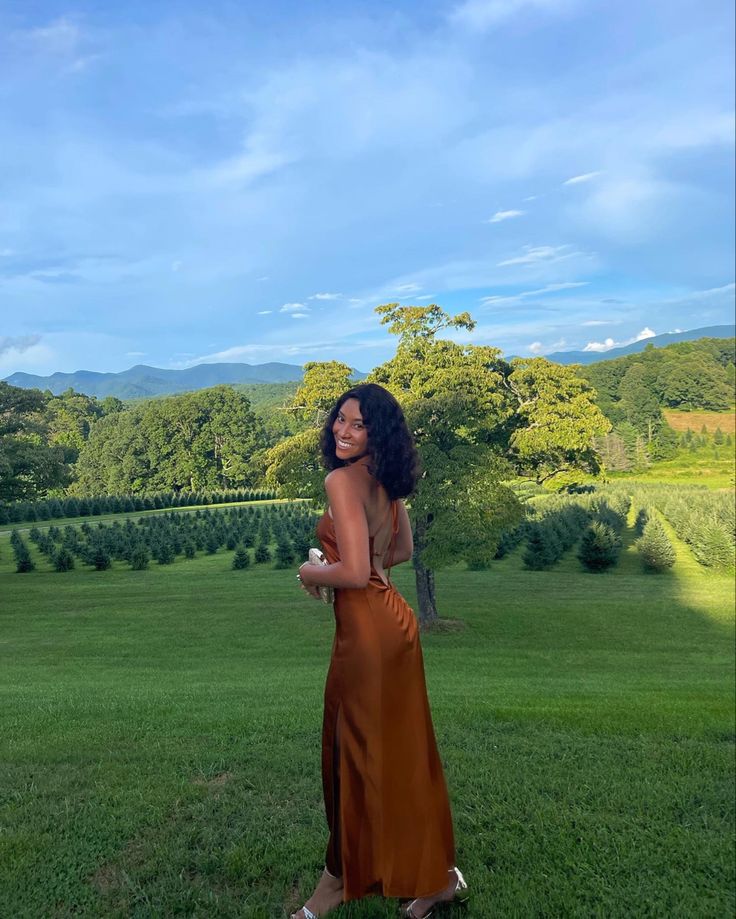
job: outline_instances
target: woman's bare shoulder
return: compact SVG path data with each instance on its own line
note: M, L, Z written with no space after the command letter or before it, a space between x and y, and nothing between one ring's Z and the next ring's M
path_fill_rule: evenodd
M349 492L355 496L360 496L364 503L368 493L368 483L366 480L366 476L350 466L338 467L329 472L324 481L325 489L328 496L332 493L340 493Z

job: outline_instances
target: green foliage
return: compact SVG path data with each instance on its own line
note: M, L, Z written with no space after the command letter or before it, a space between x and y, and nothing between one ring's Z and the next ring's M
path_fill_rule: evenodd
M646 525L652 516L652 512L650 508L641 507L637 513L634 528L636 535L640 537L643 533Z
M597 474L600 466L594 439L610 431L611 424L593 402L595 394L588 382L578 376L575 368L558 365L541 358L513 360L508 384L517 399L514 429L510 439L512 456L524 474L531 474L540 483L564 471L574 469Z
M170 492L140 495L112 495L78 499L74 497L15 502L9 505L0 505L0 524L9 522L16 523L33 520L46 520L63 517L74 517L169 508L263 500L277 497L277 490L263 488L217 491L204 493L200 492Z
M262 564L271 561L271 554L266 542L260 541L256 544L254 555L254 560L256 564Z
M502 482L509 472L509 465L491 449L458 444L445 453L436 444L425 444L422 453L425 470L412 501L411 509L419 539L416 547L421 553L421 561L430 568L438 568L449 562L465 560L476 566L490 563L496 552L503 531L518 524L524 516L521 506L513 491Z
M578 553L578 558L585 569L591 572L602 572L615 565L618 560L621 544L620 539L614 530L607 524L599 521L593 521L582 535Z
M45 418L46 398L39 390L25 390L0 381L0 503L32 498L64 485L70 480L64 447L49 442L49 427Z
M250 556L248 550L241 544L239 544L235 552L232 563L232 570L242 570L248 568L250 565Z
M87 558L88 563L97 571L103 571L109 569L112 564L112 560L109 554L103 545L97 544L90 547Z
M624 419L634 427L638 432L646 435L649 442L656 435L664 423L659 399L655 390L655 369L648 364L636 362L628 368L621 381L619 388L619 409Z
M27 573L35 569L35 565L33 562L28 548L18 530L13 530L11 534L10 543L15 557L17 573Z
M252 484L250 458L260 445L258 423L246 397L226 385L142 403L130 409L101 418L93 427L76 465L77 480L74 487L77 494L137 494L170 490L179 491L196 491L204 489L225 489Z
M734 339L716 339L704 338L696 341L675 343L663 348L648 347L642 352L607 361L600 361L582 368L580 372L590 381L598 394L597 403L614 425L626 420L651 441L663 423L658 410L664 407L685 409L724 410L730 408L734 400Z
M292 543L286 538L282 536L278 539L276 547L274 568L280 569L289 568L293 566L296 560Z
M265 478L266 484L277 489L286 497L308 497L318 499L323 498L325 470L322 466L319 442L320 436L320 428L310 428L280 443L268 451L268 464Z
M635 486L625 485L626 493L633 493L633 500L639 505L651 505L659 511L673 528L678 537L688 544L698 562L706 567L718 569L728 569L734 566L734 551L736 528L736 510L733 499L733 492L713 492L698 486L680 486L676 489L665 485L639 483ZM607 489L606 494L624 493L623 487L618 485Z
M340 361L328 361L326 362L307 362L304 366L303 380L295 394L290 409L299 419L302 424L312 427L320 427L334 404L341 395L350 388L353 369Z
M145 544L139 543L131 550L129 559L131 568L133 570L143 570L148 569L150 557L149 552Z
M636 547L641 557L645 570L658 573L665 571L672 567L676 560L676 553L661 523L656 516L652 516L644 526L642 535L636 542Z
M63 546L57 550L53 556L53 565L56 572L63 572L73 570L75 566L74 554L67 548Z

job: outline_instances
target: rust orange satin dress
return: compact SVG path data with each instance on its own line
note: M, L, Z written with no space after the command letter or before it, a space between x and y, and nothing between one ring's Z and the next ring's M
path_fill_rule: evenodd
M373 566L373 537L370 537L371 571L368 586L358 589L336 588L334 607L336 630L325 689L322 740L322 776L326 815L330 833L325 862L331 874L343 877L344 902L372 894L408 898L432 894L447 887L449 870L455 863L454 838L450 806L429 707L417 621L411 607L390 582L385 582ZM340 559L332 519L328 510L319 520L316 531L329 563ZM391 542L387 553L390 561L398 528L397 501L391 501Z

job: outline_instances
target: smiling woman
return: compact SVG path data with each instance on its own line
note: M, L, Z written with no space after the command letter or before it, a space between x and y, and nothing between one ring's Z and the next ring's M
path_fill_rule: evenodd
M410 899L403 912L410 919L428 918L437 902L465 898L466 883L456 867L452 816L427 697L422 651L415 614L390 581L390 567L413 556L413 540L407 512L401 499L413 493L418 476L417 454L399 404L389 392L376 384L361 384L342 395L328 417L322 432L323 460L330 471L324 482L330 506L316 527L328 562L327 566L304 564L298 574L304 588L318 598L318 584L335 587L336 632L325 690L322 741L322 779L329 834L325 871L313 895L292 919L312 919L347 901L373 894Z

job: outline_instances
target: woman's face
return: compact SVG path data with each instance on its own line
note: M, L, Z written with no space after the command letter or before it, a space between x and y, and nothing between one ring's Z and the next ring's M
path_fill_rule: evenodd
M344 461L359 457L366 451L368 443L368 433L361 416L359 400L350 397L342 403L332 428L335 441L337 458Z

